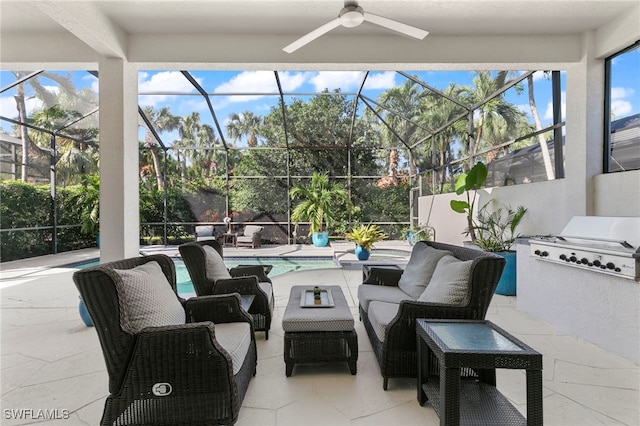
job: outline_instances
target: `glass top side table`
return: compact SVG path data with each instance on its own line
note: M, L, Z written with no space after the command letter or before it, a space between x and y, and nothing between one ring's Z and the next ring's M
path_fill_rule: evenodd
M542 425L542 355L524 343L489 321L483 320L436 320L418 319L416 324L418 355L417 396L421 406L428 400L439 416L441 425L475 424L480 425L492 424L509 425ZM496 389L495 368L526 369L527 404L527 419ZM477 371L479 380L460 380L460 368L471 368ZM432 355L437 360L439 367L439 377L428 377L431 370Z

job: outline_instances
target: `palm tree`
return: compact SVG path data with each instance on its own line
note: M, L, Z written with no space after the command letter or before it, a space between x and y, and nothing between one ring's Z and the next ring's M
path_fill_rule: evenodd
M169 107L164 107L156 111L152 106L145 106L144 111L145 115L158 132L170 131L174 130L178 127L180 120L178 116L171 115ZM149 149L151 153L156 177L157 189L160 190L164 188L164 185L161 173L160 164L157 151L158 147L158 143L155 139L151 131L147 128L144 139L144 147Z
M56 74L47 72L43 72L17 85L15 98L18 115L18 121L22 123L27 123L27 116L24 84L27 83L34 89L36 95L43 103L45 108L50 108L57 104L58 94L44 87L39 80L40 77L45 77L56 82L63 92L74 94L76 90L69 76L63 76ZM21 180L26 182L28 169L30 151L34 151L35 157L41 158L45 163L48 162L49 154L38 146L29 138L28 129L24 126L19 126L20 137L22 140L22 157ZM12 71L17 81L27 76L29 72L21 71Z
M461 102L465 102L464 95L468 89L463 86L459 86L452 82L443 92L446 97L435 94L428 96L423 99L423 108L426 112L421 118L421 124L430 129L438 129L448 123L464 111L461 106L449 99L455 99ZM464 141L468 132L468 123L466 119L462 119L453 123L433 137L433 151L436 157L432 159L435 165L441 166L440 187L442 193L447 171L446 165L452 160L451 146L457 142Z
M350 209L350 203L347 192L344 187L336 183L331 184L329 181L328 173L320 173L314 172L311 181L308 185L301 184L290 189L290 194L293 199L298 198L302 201L294 208L290 218L297 223L302 221L306 221L310 222L309 236L316 232L323 232L323 229L328 229L336 214L336 207L342 203L347 205Z
M534 120L537 132L542 129L542 126L534 96L533 73L527 77L528 91L529 103L532 115ZM538 139L542 154L548 181L555 179L554 169L551 164L550 155L547 144L543 134L539 134ZM548 76L549 71L545 71L543 75Z
M420 119L424 111L423 106L423 98L429 93L421 89L420 85L411 80L407 80L402 86L397 86L386 91L380 95L380 103L394 112L392 113L388 112L385 118L385 122L393 128L393 133L390 128L385 127L382 133L384 141L385 139L391 148L389 152L388 163L389 178L393 184L397 184L398 153L396 139L396 134L402 139L403 144L410 145L411 141L420 134L421 128L416 124ZM410 173L414 175L416 171L415 161L410 163Z
M181 166L181 175L183 179L186 177L186 160L190 159L194 165L198 166L197 172L204 177L206 172L210 176L211 166L216 161L217 155L216 150L210 149L216 145L216 141L215 132L212 126L200 123L200 114L194 111L192 114L181 118L179 130L180 140L174 142L174 148L189 148L180 160L179 149L178 151L178 161Z
M506 129L511 129L515 128L521 115L519 110L513 105L505 101L504 97L501 95L493 98L483 103L477 111L477 119L475 127L475 139L469 136L468 143L469 166L471 167L475 161L475 155L484 137L485 130L490 134L498 134ZM474 85L473 91L470 93L471 99L474 103L479 103L484 101L491 95L506 84L508 84L509 71L499 71L493 79L490 71L477 71L476 76L473 81Z
M233 112L229 117L229 122L227 125L227 132L230 138L237 141L244 137L247 137L247 143L249 147L253 147L257 146L257 135L263 120L250 111L245 111L239 114Z

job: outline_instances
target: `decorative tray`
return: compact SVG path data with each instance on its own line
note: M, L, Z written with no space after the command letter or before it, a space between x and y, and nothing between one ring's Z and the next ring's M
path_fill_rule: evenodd
M314 289L304 290L301 297L300 306L304 308L326 308L335 307L332 295L330 290L322 289L320 291L320 303L315 303L314 296Z

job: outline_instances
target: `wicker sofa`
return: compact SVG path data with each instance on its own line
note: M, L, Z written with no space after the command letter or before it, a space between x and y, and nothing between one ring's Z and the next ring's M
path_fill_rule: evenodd
M415 323L417 318L470 319L484 319L491 300L505 264L504 258L478 250L434 242L418 242L414 247L409 262L404 270L373 267L358 291L360 318L364 325L378 361L383 379L383 389L387 389L389 377L417 377L417 357Z

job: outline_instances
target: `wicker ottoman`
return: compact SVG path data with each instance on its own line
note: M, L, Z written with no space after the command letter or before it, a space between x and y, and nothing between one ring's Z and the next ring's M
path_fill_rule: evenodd
M292 286L289 300L283 316L282 324L284 332L284 359L286 366L286 377L291 376L295 363L342 362L348 362L351 374L355 375L357 371L358 346L353 317L342 290L339 286L320 286L320 290L330 290L334 303L334 307L301 307L301 297L306 290L312 290L314 285L306 286Z

